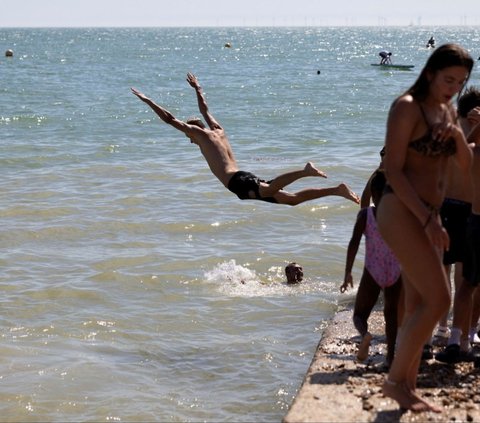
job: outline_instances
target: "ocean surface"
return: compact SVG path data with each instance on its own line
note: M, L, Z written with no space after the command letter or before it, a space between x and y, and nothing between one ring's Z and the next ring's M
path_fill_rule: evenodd
M292 207L239 199L214 179L197 147L179 132L160 121L148 107L131 94L130 87L138 88L183 120L199 113L194 91L184 80L188 71L197 74L213 114L226 129L241 168L267 179L313 162L328 174L328 179L308 178L295 182L290 189L346 183L360 195L369 175L377 167L390 102L413 83L432 50L424 47L432 34L439 44L455 41L468 49L476 60L480 55L480 27L414 27L256 28L0 29L0 421L65 421L280 422L297 393L326 323L340 305L353 301L355 291L340 295L346 250L359 206L340 197L327 197ZM415 65L412 71L382 70L372 66L382 48L393 52L393 63ZM284 266L295 260L304 267L305 279L298 287L285 284ZM354 277L357 284L363 264L363 249L356 259ZM470 84L480 85L480 62L476 62ZM14 50L14 57L4 57L6 49Z

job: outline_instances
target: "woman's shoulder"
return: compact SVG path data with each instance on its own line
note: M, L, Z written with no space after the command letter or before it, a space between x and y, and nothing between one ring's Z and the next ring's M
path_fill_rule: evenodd
M417 100L410 94L404 94L396 99L392 104L391 108L390 113L399 113L403 116L409 116L407 115L416 116L420 111L420 106Z
M418 108L418 102L412 95L407 93L400 96L395 99L392 105L392 107L412 107L414 106Z

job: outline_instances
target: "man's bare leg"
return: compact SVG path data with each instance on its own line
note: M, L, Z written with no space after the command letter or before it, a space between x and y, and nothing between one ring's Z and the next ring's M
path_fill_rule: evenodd
M271 184L265 184L260 186L260 195L263 197L271 197L286 186L292 183L301 178L312 176L315 177L321 177L325 178L328 176L326 174L317 168L309 161L302 170L294 171L283 174L278 176L269 183Z
M340 196L359 204L360 200L359 196L352 191L346 184L342 183L336 187L320 188L311 188L302 190L295 193L289 193L285 191L279 191L273 196L279 204L285 204L294 206L304 202L327 196Z

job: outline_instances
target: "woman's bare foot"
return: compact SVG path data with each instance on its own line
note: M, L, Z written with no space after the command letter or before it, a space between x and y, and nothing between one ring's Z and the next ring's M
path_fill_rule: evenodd
M338 196L339 195L354 202L358 204L360 203L360 199L358 195L353 192L345 183L341 183L337 188L338 192Z
M363 361L367 359L369 353L369 349L372 338L372 336L368 331L362 338L361 342L360 342L357 354L357 358L359 361Z
M321 171L314 166L312 162L308 162L305 166L304 171L307 177L308 176L315 176L327 178L327 175L322 171Z
M404 383L397 382L392 382L386 379L381 390L385 396L397 401L400 407L415 412L421 412L430 411L438 413L442 411L440 408L428 403L416 395L415 393L408 389Z

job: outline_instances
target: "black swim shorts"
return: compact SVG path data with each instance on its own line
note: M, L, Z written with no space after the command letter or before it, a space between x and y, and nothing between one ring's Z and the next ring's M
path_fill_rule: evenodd
M467 221L471 212L471 203L453 199L446 198L443 203L440 212L442 223L448 234L450 239L450 249L444 253L443 260L443 265L448 265L464 261L466 249L466 233Z
M465 259L463 265L463 276L468 283L473 286L478 286L480 283L480 215L471 214L468 220L466 242L467 242Z
M277 203L274 197L261 197L259 191L259 187L261 182L270 183L258 178L258 177L253 174L249 172L241 171L237 171L231 178L228 184L228 189L235 194L242 200L253 199L264 201L272 203Z

